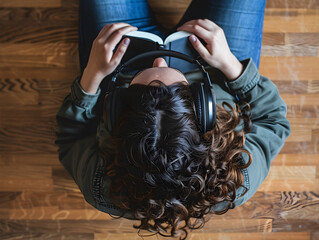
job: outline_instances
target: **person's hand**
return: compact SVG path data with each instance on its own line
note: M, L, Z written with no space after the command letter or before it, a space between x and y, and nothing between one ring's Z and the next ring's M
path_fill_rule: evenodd
M233 80L239 77L243 70L243 66L238 60L231 52L228 45L224 32L220 27L213 22L207 19L195 19L197 20L192 20L185 23L176 30L181 31L186 31L195 34L190 36L189 39L193 46L204 60L211 66L220 69L225 75L229 80ZM206 47L201 43L197 37L198 36L206 42Z
M114 54L113 50L120 41L125 34L131 31L137 30L137 28L126 23L112 23L114 24L105 25L99 33L95 40L93 42L89 58L88 63L83 73L80 83L84 91L88 93L95 94L103 78L113 72L120 62L129 44L129 38L124 38L119 45Z

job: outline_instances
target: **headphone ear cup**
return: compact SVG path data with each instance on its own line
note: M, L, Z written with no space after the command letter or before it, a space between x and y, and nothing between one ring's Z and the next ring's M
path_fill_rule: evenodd
M204 133L213 129L215 125L216 119L216 98L214 92L212 88L205 87L204 83L192 83L190 86L191 91L193 96L195 108L195 111L198 122L200 125Z
M190 86L194 102L195 108L195 112L198 123L202 128L204 131L205 123L203 118L204 116L204 111L205 111L203 106L204 102L204 96L203 87L203 83L192 83Z
M115 124L117 121L122 108L123 102L127 92L127 88L123 87L116 87L113 92L110 93L106 95L104 103L105 114L104 115L104 124L109 132L113 135L114 127L115 129Z

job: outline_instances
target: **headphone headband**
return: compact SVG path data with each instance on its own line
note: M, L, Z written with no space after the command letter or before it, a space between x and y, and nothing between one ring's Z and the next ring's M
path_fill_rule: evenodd
M216 121L216 99L211 81L209 76L203 65L200 63L200 59L194 59L184 54L175 51L167 50L158 50L144 53L136 56L124 63L118 66L114 72L111 81L109 81L104 102L104 122L108 131L113 135L113 131L122 106L122 101L125 97L127 88L116 86L117 78L121 71L132 63L140 60L146 58L168 56L179 58L192 63L197 64L203 75L203 83L193 83L189 86L193 96L195 108L195 114L198 122L202 128L203 133L212 129L213 129Z
M169 56L179 58L194 64L197 64L198 67L201 71L204 76L204 84L211 88L213 87L211 81L207 72L202 64L201 64L199 59L194 59L182 53L170 50L154 50L156 51L151 51L143 53L138 55L119 65L115 70L110 83L109 82L108 92L113 90L114 89L117 78L121 71L127 67L132 64L132 63L144 58L156 57Z

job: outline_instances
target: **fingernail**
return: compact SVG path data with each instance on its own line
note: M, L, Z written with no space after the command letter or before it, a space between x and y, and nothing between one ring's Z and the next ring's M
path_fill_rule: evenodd
M191 41L194 42L196 41L196 39L194 35L191 35L190 38Z
M124 41L124 44L127 45L130 43L130 39L128 38L127 37Z

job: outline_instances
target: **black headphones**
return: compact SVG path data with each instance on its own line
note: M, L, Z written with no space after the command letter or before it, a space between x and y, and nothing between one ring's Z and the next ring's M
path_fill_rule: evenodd
M199 59L193 59L186 55L175 51L167 50L157 50L143 53L134 57L122 64L120 64L114 72L112 78L107 87L104 103L104 123L106 128L111 135L113 135L114 128L120 112L122 104L122 100L126 97L127 87L116 86L117 77L121 71L133 63L144 58L153 58L165 56L169 56L179 58L192 63L197 64L203 75L203 81L199 83L192 83L190 87L194 101L196 118L204 133L213 129L216 121L216 99L211 81L207 72L204 67L200 62Z

